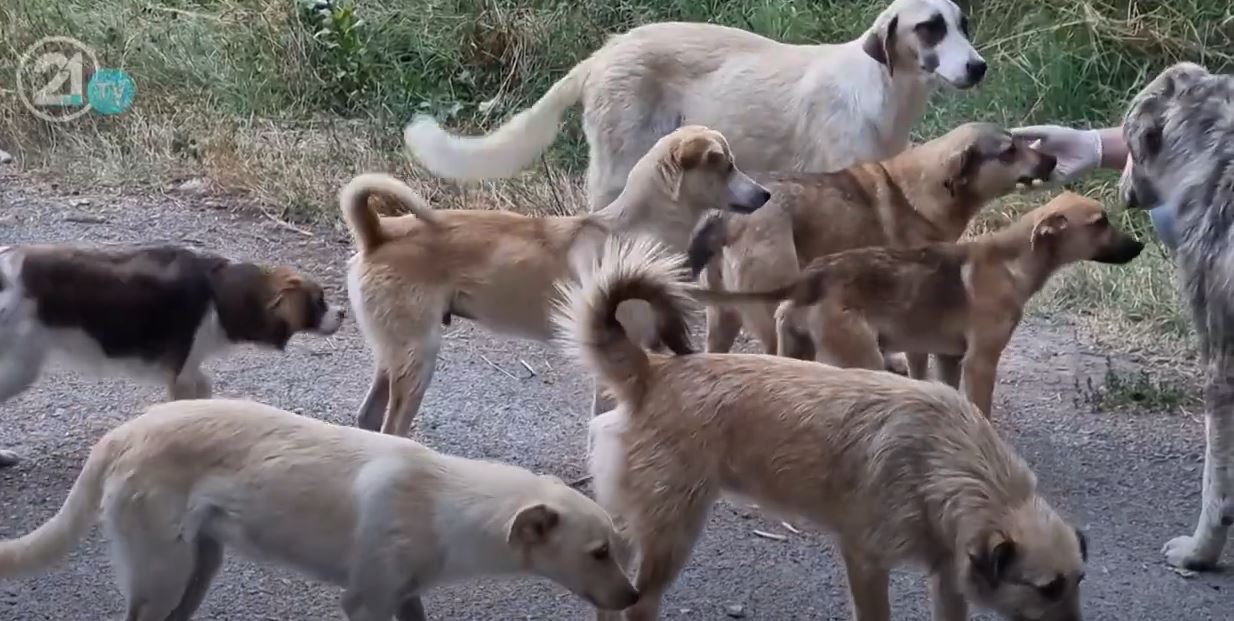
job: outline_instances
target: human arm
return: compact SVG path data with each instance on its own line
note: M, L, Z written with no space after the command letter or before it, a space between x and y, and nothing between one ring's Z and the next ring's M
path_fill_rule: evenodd
M1056 181L1072 181L1098 168L1122 170L1128 156L1128 150L1120 127L1084 130L1054 125L1040 125L1012 129L1012 135L1032 140L1032 148L1055 157L1058 161L1052 178Z

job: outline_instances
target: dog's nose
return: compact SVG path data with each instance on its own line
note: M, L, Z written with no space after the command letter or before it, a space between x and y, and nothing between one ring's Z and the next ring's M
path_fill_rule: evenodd
M757 196L756 203L760 206L764 204L770 199L771 195L770 190L763 189L758 192Z
M632 589L627 591L624 598L624 603L623 610L636 604L640 598L640 594L636 589Z
M983 79L987 71L987 63L981 59L968 62L966 67L970 82L975 84Z

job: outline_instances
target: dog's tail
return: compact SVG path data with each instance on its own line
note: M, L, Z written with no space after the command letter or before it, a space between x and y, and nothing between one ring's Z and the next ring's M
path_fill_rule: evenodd
M683 292L690 297L698 301L711 305L754 304L758 303L777 302L796 297L799 287L795 282L794 284L780 288L762 291L734 291L719 289L715 289L694 285L683 285Z
M617 317L618 306L626 300L643 300L652 306L658 340L676 354L692 353L687 321L691 301L682 288L684 274L681 257L648 237L628 239L610 237L598 265L583 275L579 284L559 285L563 295L555 318L566 350L572 352L618 400L624 403L638 402L644 394L651 370L647 353L640 344L630 337Z
M439 221L430 204L409 186L390 175L382 173L365 173L355 177L340 190L338 199L344 217L362 254L370 253L386 241L386 236L381 223L381 218L368 204L369 197L375 193L387 196L397 201L418 218L429 224L437 224Z
M555 84L531 107L518 113L490 134L483 136L461 136L448 133L431 116L419 115L403 130L405 143L416 159L434 175L461 180L475 180L510 177L529 166L539 155L551 145L559 130L563 113L581 99L586 81L590 74L593 62L590 58L581 62Z
M36 572L46 568L67 555L77 543L95 523L102 499L104 478L115 457L115 450L105 437L92 451L60 510L49 520L32 532L16 539L0 541L0 578L10 578Z
M697 279L702 270L708 266L716 255L739 234L745 218L734 218L729 212L713 211L703 218L695 228L691 236L687 249L687 260L691 278Z

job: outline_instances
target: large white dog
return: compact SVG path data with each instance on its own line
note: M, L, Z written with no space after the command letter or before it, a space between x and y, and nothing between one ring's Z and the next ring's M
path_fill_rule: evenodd
M938 78L961 89L977 85L986 73L986 63L969 42L967 18L952 0L894 0L860 37L842 44L789 45L735 28L699 23L662 23L646 25L614 37L555 84L534 106L517 114L490 135L466 138L447 133L431 117L416 118L405 130L405 140L416 158L434 174L460 180L508 177L529 166L555 139L564 111L582 99L584 106L583 128L589 145L588 196L592 212L618 197L633 165L659 138L683 124L703 124L724 133L743 168L754 171L830 172L858 162L884 159L903 150Z

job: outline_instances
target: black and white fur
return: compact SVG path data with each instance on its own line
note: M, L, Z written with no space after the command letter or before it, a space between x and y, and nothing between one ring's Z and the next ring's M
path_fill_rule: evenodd
M320 286L287 268L267 268L173 246L147 246L113 249L45 245L37 246L0 246L0 404L20 394L36 381L47 363L53 360L94 376L125 375L139 380L164 382L172 400L211 397L211 382L201 368L205 360L224 353L233 346L246 343L283 349L292 335L303 330L328 335L340 328L344 309L326 303ZM16 462L13 452L0 450L0 467Z

